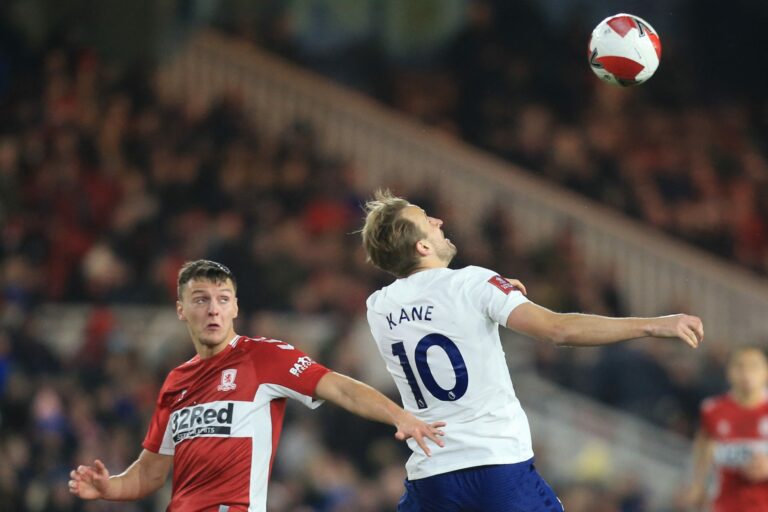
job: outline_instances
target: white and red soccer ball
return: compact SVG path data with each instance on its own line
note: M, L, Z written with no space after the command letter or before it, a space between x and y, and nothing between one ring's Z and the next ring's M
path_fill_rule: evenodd
M595 27L589 42L589 61L592 71L601 79L613 85L624 86L638 85L649 79L658 67L661 55L661 44L657 32L644 20L636 16L622 13L606 18Z

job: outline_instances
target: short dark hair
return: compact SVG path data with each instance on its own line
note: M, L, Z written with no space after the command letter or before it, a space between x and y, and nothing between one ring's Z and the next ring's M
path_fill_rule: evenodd
M395 196L388 190L376 190L374 198L365 204L366 218L362 232L363 246L366 252L368 261L372 263L377 267L400 278L408 276L418 267L419 259L416 249L416 243L420 240L426 238L426 234L410 220L402 216L403 210L411 204L405 199Z
M235 291L237 290L237 284L234 276L228 267L220 263L210 260L200 259L193 261L189 261L184 264L179 271L177 283L177 292L179 300L182 296L183 287L191 280L196 279L201 279L217 283L223 283L228 279L231 281Z

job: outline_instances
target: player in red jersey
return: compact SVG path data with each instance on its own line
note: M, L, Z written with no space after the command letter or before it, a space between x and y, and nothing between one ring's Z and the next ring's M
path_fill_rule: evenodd
M266 510L267 483L281 429L287 398L295 398L312 409L327 399L358 415L397 426L397 439L413 438L428 455L427 438L441 446L442 421L426 425L374 389L351 378L332 372L289 344L277 340L238 336L232 324L238 313L235 279L228 268L216 262L200 260L185 264L179 272L177 314L186 324L197 355L170 372L160 391L153 417L139 458L119 475L111 476L102 462L96 459L92 466L80 466L71 472L70 492L84 499L136 500L160 489L173 465L173 494L167 511L261 512Z
M756 347L745 347L734 352L728 364L727 375L730 385L729 393L704 400L701 410L701 426L694 443L694 478L685 498L687 505L701 511L707 501L706 484L712 466L719 470L719 489L712 505L713 512L768 512L768 394L765 389L768 384L768 361L764 352Z

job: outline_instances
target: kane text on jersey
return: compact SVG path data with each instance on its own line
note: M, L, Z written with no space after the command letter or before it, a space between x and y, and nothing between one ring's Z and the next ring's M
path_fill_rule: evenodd
M410 322L419 320L426 321L432 321L433 305L423 306L403 307L399 313L390 313L385 316L388 323L389 328L392 329L404 322Z

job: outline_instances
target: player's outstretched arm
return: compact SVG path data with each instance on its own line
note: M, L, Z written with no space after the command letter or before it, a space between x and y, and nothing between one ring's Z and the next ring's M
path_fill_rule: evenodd
M120 475L110 476L108 471L100 460L95 460L93 466L82 465L70 472L69 489L71 493L87 500L101 499L119 501L126 501L140 499L159 489L164 483L172 464L173 457L154 453L144 449L138 459Z
M682 497L682 505L697 510L702 510L705 504L707 495L706 487L713 460L713 442L709 436L703 430L699 430L696 435L693 445L692 470L692 477L690 485L684 491Z
M437 422L429 424L419 420L411 414L404 410L381 393L368 385L346 376L334 372L330 372L321 378L317 385L315 392L316 397L333 402L353 413L368 419L394 425L397 429L395 436L398 440L414 439L428 457L432 455L425 439L429 439L441 447L445 445L439 437L445 434L439 428L445 426L445 422Z
M701 320L695 316L681 314L649 318L614 318L595 315L571 313L556 313L531 302L527 302L518 306L509 314L506 325L510 329L526 334L537 339L548 341L560 346L598 346L648 336L667 338L678 338L694 348L703 340L704 332Z

